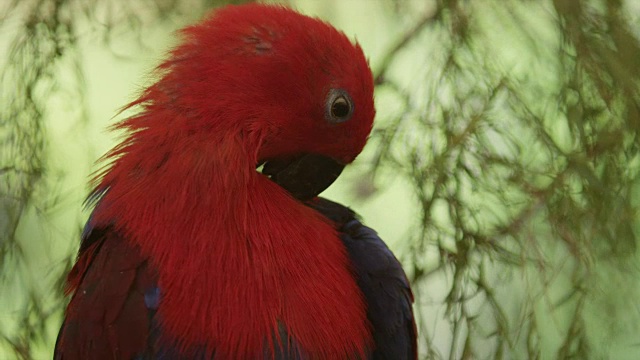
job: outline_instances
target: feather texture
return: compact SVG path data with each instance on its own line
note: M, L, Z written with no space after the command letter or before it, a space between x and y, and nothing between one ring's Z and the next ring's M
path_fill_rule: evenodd
M148 344L149 322L144 296L146 290L154 286L155 276L149 268L148 263L135 248L110 228L94 230L85 240L91 242L90 246L81 253L78 261L69 277L69 282L74 294L66 312L66 319L60 331L56 347L55 359L131 359L145 351Z
M56 360L84 359L224 359L229 357L215 355L215 349L204 345L193 345L185 349L179 345L179 340L164 335L161 316L156 313L162 302L162 291L157 284L157 272L141 254L110 226L94 228L92 224L83 241L84 249L80 254L80 258L69 278L69 282L76 288L56 345ZM413 300L409 284L399 262L375 232L361 223L349 208L322 198L317 198L306 204L324 216L326 221L338 230L340 239L349 256L353 273L366 302L368 320L371 327L373 342L366 351L365 359L417 359L416 331L411 304ZM272 346L273 352L264 346L268 340L264 338L260 356L266 359L288 360L316 358L303 349L300 343L287 332L287 326L279 321Z
M360 290L364 295L367 306L367 315L372 327L372 332L375 346L372 352L367 356L371 359L417 359L417 331L412 308L413 296L409 283L400 263L375 231L363 225L352 210L339 204L323 198L318 198L307 204L333 221L348 252Z

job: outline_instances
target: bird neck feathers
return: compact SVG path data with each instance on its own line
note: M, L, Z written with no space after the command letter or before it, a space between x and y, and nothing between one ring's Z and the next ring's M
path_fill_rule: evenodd
M194 346L207 346L225 357L260 358L266 349L273 352L274 334L279 334L279 323L304 351L318 358L343 358L354 355L363 358L371 339L364 301L354 279L346 252L335 230L325 218L291 197L287 192L255 170L255 153L246 150L258 145L245 143L252 137L239 135L212 140L209 147L195 146L193 142L149 145L138 139L131 140L119 150L120 156L101 180L110 187L102 201L105 205L101 215L131 239L158 270L161 304L158 313L163 330L168 337L178 340L185 349ZM136 161L132 154L145 154L145 161Z

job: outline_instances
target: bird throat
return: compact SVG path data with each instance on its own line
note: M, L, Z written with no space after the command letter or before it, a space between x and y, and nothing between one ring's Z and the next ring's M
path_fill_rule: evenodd
M168 158L155 176L146 176L132 184L113 182L106 199L112 205L110 217L118 219L119 226L157 269L161 296L157 315L165 336L175 341L186 351L194 347L204 347L224 358L263 358L265 351L275 353L274 344L288 343L313 358L364 358L366 350L372 343L363 297L354 279L345 249L332 225L317 212L303 205L275 183L253 169L255 160L227 151L211 157L206 154L186 153ZM277 339L283 328L289 339Z

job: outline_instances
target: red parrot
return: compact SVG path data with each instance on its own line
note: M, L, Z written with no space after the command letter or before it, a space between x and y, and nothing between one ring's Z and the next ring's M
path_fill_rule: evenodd
M128 107L139 106L140 112L115 126L128 135L105 156L106 165L94 180L94 189L87 202L94 208L83 234L77 261L68 277L68 292L72 295L56 344L54 359L416 359L417 347L410 286L397 259L373 230L363 225L352 210L318 196L361 151L372 128L374 113L372 75L361 48L328 24L282 7L253 4L220 8L201 23L182 30L183 41L157 69L159 79Z

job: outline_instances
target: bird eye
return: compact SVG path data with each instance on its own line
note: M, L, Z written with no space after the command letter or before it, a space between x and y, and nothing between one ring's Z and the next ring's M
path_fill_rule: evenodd
M343 123L350 119L353 113L354 107L352 99L346 91L341 89L332 89L329 93L327 99L325 115L326 120L331 123Z

